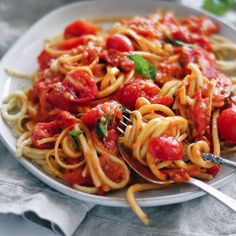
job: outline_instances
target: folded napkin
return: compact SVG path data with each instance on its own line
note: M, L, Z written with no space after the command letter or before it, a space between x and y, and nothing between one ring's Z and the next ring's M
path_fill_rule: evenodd
M75 200L50 188L34 177L22 167L16 161L0 142L0 213L10 213L18 215L23 215L25 218L51 229L56 232L62 233L66 235L71 235L82 221L86 215L86 213L95 205Z
M151 222L149 226L144 226L129 208L118 208L98 206L88 203L75 200L60 193L48 187L34 177L17 162L0 142L0 235L55 235L94 236L104 236L109 235L116 236L135 235L182 236L236 235L236 214L210 196L207 196L184 203L159 207L146 208L145 211L149 216ZM62 5L68 1L62 0L39 1L33 0L26 0L22 1L12 0L0 0L0 59L9 47L32 23L44 14L57 6ZM236 176L221 190L232 197L236 199ZM1 225L6 225L14 220L14 224L8 234L3 234ZM32 230L31 234L27 234L25 229L20 229L23 225ZM57 233L46 231L45 228L50 229ZM20 214L24 219L15 216ZM36 223L36 227L32 222L30 225L29 221Z

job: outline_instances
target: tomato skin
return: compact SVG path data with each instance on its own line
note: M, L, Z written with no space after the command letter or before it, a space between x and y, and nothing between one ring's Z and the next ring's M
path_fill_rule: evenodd
M52 59L55 57L53 56L44 50L39 54L39 56L37 58L39 64L39 68L42 70L44 70L48 68L49 67L50 67L51 58Z
M227 108L221 112L218 118L218 128L220 137L226 140L227 142L232 143L236 143L236 108Z
M221 167L221 166L216 164L211 168L207 169L207 173L211 174L214 178L218 173L220 171Z
M163 160L178 160L182 159L183 153L183 148L182 144L179 141L172 137L166 137L162 136L164 137L153 137L149 142L149 147L148 149L151 155L158 159Z
M110 65L114 67L118 67L121 70L125 72L128 72L134 69L135 64L134 63L125 52L120 52L116 50L112 49L104 50L100 57L100 59L104 61Z
M102 104L99 104L95 107L90 110L81 117L81 120L87 125L91 127L95 126L97 122L102 116L107 115L114 116L112 117L117 116L117 117L122 116L122 114L119 107L121 106L118 102L114 101L110 101Z
M132 109L135 108L135 104L136 100L140 97L144 97L148 99L149 100L156 98L157 95L160 90L158 86L156 86L153 82L149 80L145 80L139 79L137 78L126 84L124 86L121 90L119 96L119 102L125 106Z
M212 51L213 49L208 39L204 36L197 34L186 31L186 28L182 27L181 29L179 26L179 28L172 32L172 35L175 39L180 40L186 43L196 43L201 47L208 51Z
M71 184L75 184L88 186L92 186L93 184L93 183L92 179L90 175L88 175L85 177L82 176L83 167L78 167L78 168L71 170L66 171L63 176L65 181Z
M165 97L156 98L158 99L154 99L150 102L153 104L159 104L163 105L168 106L168 107L172 105L174 101L174 98L169 96L163 96Z
M111 180L115 182L119 182L121 181L124 174L124 171L121 165L118 163L113 162L108 156L104 154L104 155L101 156L99 160L102 168L105 173Z
M123 52L133 51L134 49L134 48L131 41L130 40L127 36L120 34L115 34L110 36L109 36L106 41L106 48L109 49L114 49L118 51Z
M64 31L64 38L66 39L74 37L83 36L81 35L86 35L90 34L95 35L100 27L92 24L88 22L81 20L76 20L67 26Z
M58 46L59 49L62 50L70 50L86 43L85 37L83 36L79 37L78 37L66 39L61 42Z
M46 95L46 99L47 103L51 104L55 108L67 111L74 112L77 106L75 102L71 101L68 99L66 98L71 95L70 94L66 89L61 82L58 82L52 90Z
M63 81L62 84L66 89L68 93L67 93L65 98L70 101L72 102L79 103L86 103L90 102L94 99L96 98L98 91L96 84L92 79L92 77L88 72L84 71L80 70L82 71L75 71L68 73L66 77Z
M42 149L53 148L52 143L38 144L37 141L42 139L45 138L50 137L60 132L60 130L56 122L54 121L46 123L37 123L33 129L31 136L31 138L33 145L37 148Z
M76 124L77 122L77 118L72 115L71 114L70 112L66 111L63 111L59 112L56 116L57 123L59 127L63 129L71 126Z
M108 133L107 137L103 137L103 140L102 140L105 146L108 150L113 150L117 148L117 145L118 135L115 129L112 129L108 131Z
M194 97L196 98L195 103L194 105L192 115L193 113L193 118L196 128L196 132L195 137L199 138L200 139L205 135L209 133L210 125L210 121L209 110L210 108L209 103L209 99L207 98L203 98L201 92L197 92Z
M197 17L192 15L182 21L182 24L186 26L190 30L188 31L193 32L205 35L210 35L214 33L217 33L219 29L219 25L215 22L210 19L206 16Z

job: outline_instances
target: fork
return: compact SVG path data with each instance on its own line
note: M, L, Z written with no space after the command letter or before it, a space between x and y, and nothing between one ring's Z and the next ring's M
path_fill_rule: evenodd
M158 180L150 170L146 167L139 163L136 159L132 157L132 153L130 149L126 147L121 143L118 144L119 151L121 155L124 160L132 170L133 170L140 176L147 181L152 183L161 184L168 184L175 183L172 181L162 181ZM187 183L196 186L217 199L224 204L230 208L235 212L236 212L236 201L232 198L202 181L199 180L192 177L190 177L189 181L185 182ZM132 112L127 109L124 109L123 115L124 120L128 121L131 125L131 121L126 115L125 117L124 113L126 113L130 115ZM124 130L118 126L117 128L120 133L120 135L124 135ZM125 127L128 125L124 122L120 120L120 124Z

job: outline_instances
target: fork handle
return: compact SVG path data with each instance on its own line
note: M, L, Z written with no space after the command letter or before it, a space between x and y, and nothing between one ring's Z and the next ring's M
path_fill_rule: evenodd
M194 178L190 178L190 179L187 183L194 185L198 187L211 195L233 210L235 213L236 211L236 201L232 198L218 190L207 184L201 181Z
M226 165L232 168L236 168L236 162L232 161L229 160L218 156L216 156L210 153L203 153L202 155L203 159L210 161L214 163L222 165Z

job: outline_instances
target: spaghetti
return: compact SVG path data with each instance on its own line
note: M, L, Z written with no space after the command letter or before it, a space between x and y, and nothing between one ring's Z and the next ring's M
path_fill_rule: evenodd
M96 23L104 22L102 18L88 21L77 20L66 27L63 34L47 41L44 49L38 57L39 69L34 75L17 74L14 70L6 70L14 76L23 77L33 80L33 86L26 91L16 91L5 98L1 113L6 122L14 128L18 137L17 148L17 156L26 158L37 164L48 174L63 180L77 190L93 194L102 194L128 186L127 197L131 207L144 223L148 224L148 218L135 202L134 192L156 189L170 186L144 183L137 183L136 179L130 175L130 170L120 156L117 143L122 143L131 150L133 158L149 169L159 180L178 183L188 181L191 176L206 180L212 179L218 172L220 167L202 159L201 154L208 151L220 156L220 150L235 150L236 137L235 78L225 75L236 70L235 56L236 44L217 34L219 27L216 23L204 16L190 16L184 19L179 19L170 12L157 13L146 18L138 17L127 19L121 19L112 26L110 30L104 31ZM120 137L117 128L120 121L125 122L123 115L125 106L131 110L130 122L124 129L124 135Z

